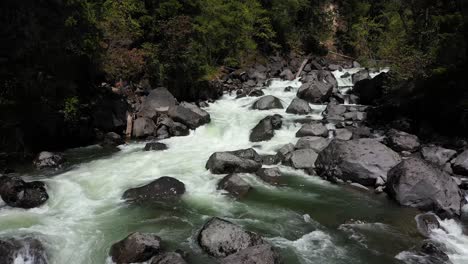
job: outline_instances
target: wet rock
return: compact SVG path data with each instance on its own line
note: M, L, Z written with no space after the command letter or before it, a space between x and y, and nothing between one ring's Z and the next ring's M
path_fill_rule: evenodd
M301 115L306 115L312 112L312 110L308 102L304 100L297 98L295 98L291 103L286 110L286 113Z
M208 254L214 257L223 258L253 246L264 244L264 242L260 236L254 233L244 230L243 228L228 221L215 217L205 223L198 236L198 242L201 248Z
M161 239L156 234L135 232L131 234L122 240L112 245L109 253L113 261L117 264L123 264L130 263L143 262L149 260L154 256L158 254L161 250Z
M239 174L232 174L225 176L218 184L218 190L222 190L221 189L226 191L232 196L239 199L245 197L247 194L252 188L247 182L243 180L241 175Z
M156 133L157 128L152 119L151 119L144 117L140 117L135 120L133 126L133 136L137 138L144 138L150 136L154 136Z
M211 120L211 118L208 112L202 109L195 104L191 103L183 102L179 105L183 107L184 107L201 116L203 125L204 124L209 123Z
M347 140L351 140L353 136L353 133L347 129L343 129L345 128L341 129L336 129L335 132L335 139L347 141Z
M295 79L295 77L291 70L289 69L284 69L280 74L280 78L282 78L282 79L291 81Z
M209 122L209 118L206 118L206 116L203 116L193 111L192 110L181 105L177 105L170 108L168 112L168 116L174 120L174 121L179 122L185 125L191 129L196 129L196 128ZM198 108L201 112L205 110L202 110Z
M301 137L297 142L295 146L296 149L311 149L318 153L325 149L329 144L331 140L321 137Z
M431 233L433 229L437 229L440 228L440 224L438 220L436 215L431 213L426 213L424 214L418 214L415 218L415 220L417 224L417 228L420 233L425 237L429 238Z
M282 263L279 255L277 251L270 245L266 244L261 245L253 246L240 251L234 254L232 254L225 258L220 261L221 264L278 264Z
M44 248L42 244L39 240L32 238L28 237L26 238L0 238L0 263L5 264L27 263L36 264L48 264L47 255Z
M421 150L421 154L424 159L434 164L439 166L443 166L453 158L457 153L455 150L447 149L437 146L426 146L428 147L423 147Z
M274 185L278 185L280 182L280 181L282 174L279 168L274 167L276 168L262 168L257 171L256 174L259 177L264 181L270 184Z
M252 129L249 140L252 142L258 142L270 140L274 136L275 132L273 131L280 129L282 125L281 115L273 115L275 116L270 116L266 117L263 119Z
M468 176L468 150L466 150L456 157L452 165L453 171L454 173L466 176Z
M228 153L230 153L238 157L245 159L253 160L253 161L261 163L263 160L261 156L252 148L247 148L249 149L243 149L232 151L228 151Z
M353 138L356 139L365 138L369 138L373 137L373 135L372 130L368 127L364 126L360 126L358 127L351 127L347 128L353 133Z
M297 95L298 98L305 100L310 103L322 103L327 102L330 97L331 97L333 90L333 85L327 83L321 82L310 82L303 84L299 89Z
M355 84L360 81L367 79L370 79L369 71L365 69L363 69L352 75L352 80L353 84Z
M280 100L280 99L270 95L268 95L261 98L255 102L254 103L252 107L253 109L262 110L279 109L283 109L283 106Z
M401 152L402 151L406 151L413 152L419 149L420 145L420 143L418 137L414 135L402 131L394 130L396 129L392 129L388 131L387 136L387 143L393 150Z
M36 168L40 169L51 168L57 168L61 166L62 163L63 165L64 159L60 154L44 151L40 153L39 154L33 162Z
M254 90L250 91L248 95L252 97L259 97L264 95L264 92L262 90L258 89L252 89Z
M433 211L442 216L459 216L462 204L464 198L456 183L448 174L419 158L414 157L404 160L388 172L386 191L390 197L394 199L401 205L418 208L422 210L428 210Z
M159 113L168 111L170 107L175 106L177 102L176 98L164 87L160 87L151 91L145 99L142 105L141 111L137 115L141 117L145 117L150 119L154 119Z
M253 173L257 171L261 167L261 163L251 159L242 158L228 152L217 152L212 154L206 164L206 169L208 169L214 174L240 173Z
M151 260L151 264L187 264L182 255L176 252L169 252L167 253L159 254Z
M341 71L343 70L342 66L335 64L329 64L328 67L329 70L332 71L338 71L336 70Z
M327 115L334 116L342 116L347 110L345 106L343 105L338 104L334 102L330 102L327 106L326 111Z
M453 263L450 260L448 255L442 250L440 246L431 241L426 241L421 247L421 251L424 255L428 256L428 260L430 264L441 264L446 263L444 264L449 264Z
M110 132L105 134L104 139L102 145L104 146L115 147L119 145L121 145L125 143L124 139L118 134L114 132Z
M148 203L164 201L171 200L175 200L181 197L185 192L185 184L174 178L164 176L146 185L139 187L130 189L124 192L124 193L122 198L130 202L143 203Z
M293 89L293 87L289 86L285 88L284 91L285 92L291 92Z
M387 178L387 172L401 161L400 156L390 149L376 140L372 139L356 139L348 141L337 140L335 139L324 150L320 152L316 162L316 168L320 175L324 175L328 179L332 181L336 181L336 179L348 180L362 184L366 186L374 186L378 177L385 179Z
M275 165L279 163L280 161L279 157L276 155L263 155L261 156L262 160L262 164L267 165Z
M159 139L160 132L164 133L168 132L170 136L185 136L189 135L190 132L188 127L180 123L175 121L168 117L163 117L159 119L158 120L158 127L157 134ZM159 130L164 129L163 132Z
M306 124L302 126L300 130L296 133L296 137L316 136L321 137L327 137L328 135L328 129L323 124L319 123L314 123L316 124Z
M151 143L147 143L144 148L145 151L160 151L168 149L166 144L158 142L149 142Z
M318 155L314 150L310 149L299 149L290 153L287 157L283 162L283 164L294 167L294 168L299 169L303 169L314 168L316 160Z
M5 203L10 206L13 207L25 208L26 209L37 207L43 205L47 201L49 197L46 190L44 183L38 181L32 182L26 182L17 177L1 176L0 179L0 196Z
M279 161L283 161L287 157L289 153L293 152L295 150L295 146L292 144L290 143L283 146L278 150L276 155Z

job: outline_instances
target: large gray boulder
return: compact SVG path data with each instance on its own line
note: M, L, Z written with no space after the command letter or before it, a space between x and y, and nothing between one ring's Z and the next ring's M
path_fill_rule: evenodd
M158 137L158 139L163 139L172 136L185 136L189 135L190 132L188 127L183 124L176 122L170 118L166 116L167 117L162 117L158 119L158 127L156 133Z
M252 232L246 231L243 228L228 221L215 217L205 223L198 236L198 242L201 248L208 254L217 258L223 258L253 246L264 244L263 239L258 235Z
M286 110L286 113L301 115L306 115L312 112L312 110L308 102L299 98L295 98L291 103Z
M176 99L165 87L159 87L159 88L152 90L146 98L142 104L141 109L138 114L138 116L153 119L160 113L163 113L168 111L170 107L174 106L178 103Z
M451 176L421 159L413 157L403 161L389 171L386 186L386 191L390 197L394 199L401 205L418 208L422 210L429 210L444 216L459 216L462 204L464 198L458 186Z
M428 147L423 147L421 150L421 154L424 159L434 164L439 166L443 166L453 158L457 153L455 150L448 149L438 146L426 146Z
M278 264L282 263L280 256L276 250L272 246L268 244L260 244L262 245L253 246L240 251L236 253L232 254L225 258L219 261L222 264Z
M302 85L299 89L297 93L297 97L307 101L310 103L323 103L328 101L332 94L333 90L333 85L323 82L318 81L320 82L309 82Z
M466 176L468 176L468 150L466 150L457 156L452 165L452 166L454 173Z
M5 264L27 263L36 264L48 264L47 255L43 245L39 240L29 237L25 238L0 238L0 263Z
M135 120L133 126L133 131L132 133L134 137L139 138L143 138L156 135L156 132L157 128L153 120L149 118L145 117L140 117Z
M206 111L202 109L195 104L193 103L183 102L179 105L186 108L187 108L193 112L201 116L202 118L202 122L207 123L209 123L211 120L210 114Z
M299 149L290 153L283 162L283 164L290 166L297 169L305 169L314 168L316 160L318 155L314 150L310 149Z
M145 151L158 151L167 150L168 148L166 144L158 142L149 142L151 143L147 143L144 148Z
M307 137L303 137L298 140L295 146L296 149L311 149L318 153L325 149L329 144L332 141L329 139L321 137L309 136Z
M63 156L57 153L47 152L48 151L44 151L40 153L39 154L33 162L36 168L40 169L51 168L57 168L61 166L63 164L64 160Z
M130 263L143 262L149 260L154 256L161 252L161 239L156 234L135 232L131 234L122 240L116 243L111 246L109 254L114 262L117 264L123 264Z
M328 135L328 130L325 125L324 125L320 123L316 123L312 124L306 124L302 126L300 130L296 133L296 137L316 136L323 137L327 137Z
M223 190L227 191L230 195L236 198L242 198L248 194L248 193L252 188L247 182L243 180L241 175L239 174L230 174L226 176L218 183L218 190Z
M141 203L150 203L163 201L174 200L180 198L185 192L185 185L177 179L165 176L158 179L146 185L139 187L130 189L124 192L123 197L126 200L130 202Z
M346 181L348 180L359 183L366 186L374 186L376 181L379 177L386 180L388 171L401 161L400 156L395 152L376 140L372 139L356 139L348 141L337 140L335 139L324 150L319 153L316 163L316 168L319 173L330 180L334 181L338 178Z
M262 110L278 109L282 109L284 108L280 100L280 99L277 98L271 95L267 95L267 96L262 97L254 103L252 107L253 109Z
M191 129L196 129L196 128L209 122L210 121L209 114L208 116L197 113L203 111L197 107L198 110L195 110L195 111L190 108L185 107L181 105L177 105L169 108L168 115L171 118L175 121L181 123L185 125Z
M294 75L290 69L284 69L280 74L280 76L282 79L291 81L294 80Z
M257 171L262 166L261 162L258 162L252 159L244 158L235 155L235 154L228 152L216 152L211 155L205 167L211 171L211 173L216 174L241 173L253 173Z
M259 122L252 130L249 139L252 142L257 142L270 140L274 136L275 132L273 131L280 129L282 125L282 119L280 115L272 115L274 116L270 116L266 117Z
M388 131L387 136L387 143L389 147L390 147L396 151L406 151L413 152L419 149L420 145L420 143L418 137L414 135L402 131L394 130L396 129L392 129Z
M279 168L275 167L273 168L263 168L259 169L256 173L256 175L264 181L270 184L274 185L278 185L280 182L282 174Z
M47 201L49 197L46 190L45 185L43 182L36 181L32 182L26 182L21 179L17 177L1 176L0 179L0 196L5 203L9 206L23 208L27 209L37 207L43 205Z
M253 160L253 161L261 163L263 160L261 156L252 148L247 148L249 149L243 149L232 151L228 151L228 153L230 153L236 156L241 158Z

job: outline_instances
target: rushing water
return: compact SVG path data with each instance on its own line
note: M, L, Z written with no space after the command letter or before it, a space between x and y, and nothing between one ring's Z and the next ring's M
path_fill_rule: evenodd
M121 147L121 152L110 154L95 146L73 150L67 153L71 161L68 170L60 173L24 174L26 180L41 180L46 182L50 197L46 205L39 208L27 210L4 207L0 208L0 236L34 235L43 241L49 253L50 262L56 264L91 264L112 263L107 255L110 246L133 231L154 232L160 236L169 250L181 249L189 253L189 263L209 264L215 262L200 251L195 242L196 233L206 220L213 216L222 217L259 233L281 250L285 264L340 263L401 263L395 257L401 252L416 246L422 239L418 234L414 220L417 210L398 207L384 195L376 195L344 186L336 186L303 172L280 166L284 176L281 187L270 186L250 175L244 176L255 189L242 201L233 200L216 189L217 183L224 176L212 174L204 168L208 157L214 152L254 147L260 154L272 154L284 144L297 141L295 134L300 127L294 120L303 117L287 114L283 110L259 111L249 109L253 102L259 98L237 98L226 95L206 109L211 115L212 122L191 132L188 137L176 137L164 140L170 149L159 152L142 152L144 143L132 143ZM122 193L127 189L147 183L162 176L172 176L185 183L187 191L181 202L163 207L147 207L129 206L121 200ZM442 223L445 230L437 230L434 239L445 244L449 250L452 261L457 264L468 263L468 239L462 232L462 226L450 219ZM248 139L250 130L264 117L276 113L283 115L283 126L270 141L252 144ZM286 108L295 96L300 81L274 81L264 91L281 99ZM325 106L315 105L313 118L320 119ZM335 72L341 86L349 86L348 81L339 78L344 72ZM283 92L286 86L293 86L292 92ZM19 257L16 263L24 263Z

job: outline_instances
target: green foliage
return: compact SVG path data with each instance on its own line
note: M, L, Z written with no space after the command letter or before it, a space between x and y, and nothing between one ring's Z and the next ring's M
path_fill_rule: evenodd
M75 96L73 97L69 97L65 99L64 103L64 107L63 111L65 120L72 123L77 121L79 117L80 112L79 107L79 99Z

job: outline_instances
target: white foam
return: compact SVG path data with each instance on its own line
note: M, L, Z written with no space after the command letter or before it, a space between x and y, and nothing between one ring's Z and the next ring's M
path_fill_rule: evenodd
M431 239L432 239L446 246L449 257L451 261L455 264L464 264L468 263L468 237L463 233L463 229L460 223L452 219L448 220L444 220L440 221L441 229L436 229L431 232Z

